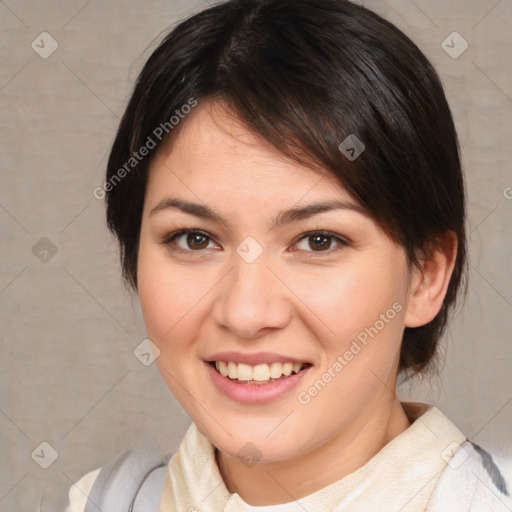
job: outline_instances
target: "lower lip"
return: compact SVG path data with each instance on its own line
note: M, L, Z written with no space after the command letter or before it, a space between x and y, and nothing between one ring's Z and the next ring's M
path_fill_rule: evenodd
M257 404L266 403L279 398L292 390L302 379L312 366L309 366L298 373L271 383L258 385L259 384L241 384L221 375L211 364L205 362L208 372L214 384L220 392L232 399L239 402L251 404Z

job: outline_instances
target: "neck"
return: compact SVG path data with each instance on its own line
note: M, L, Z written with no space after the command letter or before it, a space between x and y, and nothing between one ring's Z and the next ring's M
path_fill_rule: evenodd
M365 411L346 429L316 449L298 457L284 461L261 463L248 467L241 461L216 450L216 460L221 475L229 492L238 493L245 502L253 506L261 506L283 504L305 497L339 480L363 466L387 444L410 426L410 422L404 410L395 396L391 401L376 407L372 403L372 411ZM260 489L266 489L263 495Z

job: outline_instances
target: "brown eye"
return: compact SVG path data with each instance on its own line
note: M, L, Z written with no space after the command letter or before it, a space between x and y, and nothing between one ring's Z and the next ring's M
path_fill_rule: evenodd
M160 243L167 246L170 250L185 253L200 252L208 248L211 238L205 233L201 231L190 229L184 229L167 235Z
M310 243L310 247L314 250L320 250L329 249L331 245L331 239L329 236L321 235L317 235L309 237Z
M333 252L348 246L348 242L340 237L330 232L317 231L315 232L306 233L300 237L298 245L303 244L299 249L305 252L327 253ZM334 244L334 249L331 250Z
M186 243L189 248L196 249L205 249L208 245L208 238L202 234L196 233L188 233L186 236Z

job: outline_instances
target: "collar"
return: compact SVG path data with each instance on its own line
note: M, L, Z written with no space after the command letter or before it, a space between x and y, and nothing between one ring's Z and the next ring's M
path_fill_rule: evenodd
M408 429L392 440L363 466L339 480L297 501L271 506L250 506L237 493L231 494L224 484L215 459L215 447L198 429L192 422L177 452L170 461L164 482L158 512L184 511L195 512L300 512L355 511L382 509L408 512L423 511L441 472L447 464L449 450L465 441L465 435L434 406L416 402L400 402L412 423Z

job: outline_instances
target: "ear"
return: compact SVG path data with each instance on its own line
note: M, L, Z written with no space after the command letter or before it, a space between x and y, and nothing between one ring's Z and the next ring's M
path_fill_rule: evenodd
M449 231L438 237L436 246L431 249L429 253L419 258L420 266L413 267L405 318L405 327L418 327L426 324L435 318L442 306L454 267L457 253L457 237L454 232Z

